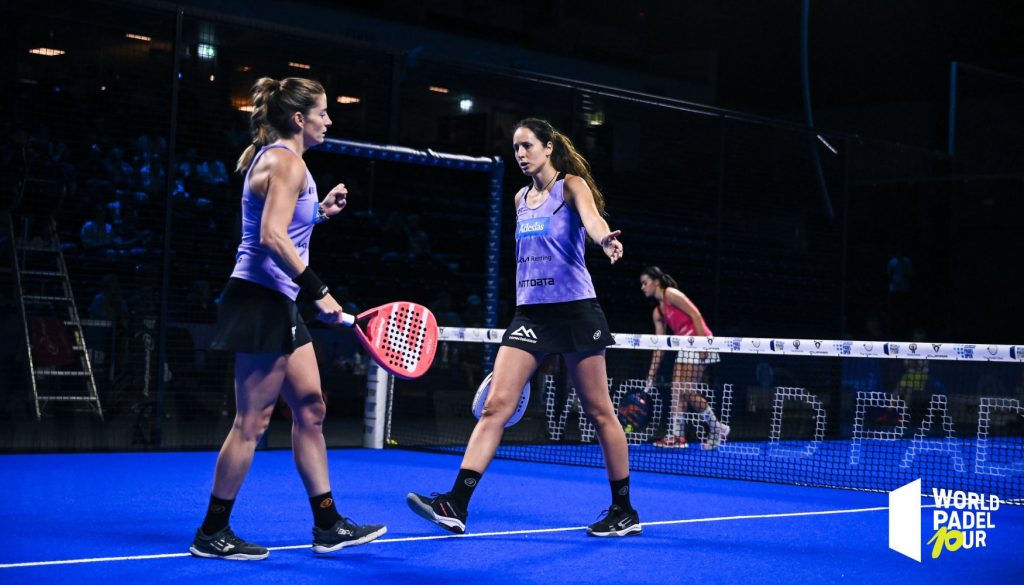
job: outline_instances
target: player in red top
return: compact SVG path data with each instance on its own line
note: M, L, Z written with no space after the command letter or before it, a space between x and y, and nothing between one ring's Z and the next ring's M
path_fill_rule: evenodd
M718 421L703 395L692 385L702 382L705 365L719 361L718 353L680 350L677 355L673 370L672 393L668 429L666 435L654 445L658 447L669 448L687 447L682 430L684 399L694 411L698 412L708 426L709 433L701 448L710 450L715 449L727 438L730 430L728 426ZM657 335L709 336L713 335L695 304L679 290L675 280L656 266L649 266L640 275L641 289L646 297L655 299L658 303L651 314ZM647 380L648 386L653 386L663 354L659 349L652 358Z

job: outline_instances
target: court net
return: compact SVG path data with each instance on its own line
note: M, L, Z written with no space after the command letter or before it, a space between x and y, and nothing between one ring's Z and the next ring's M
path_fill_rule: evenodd
M926 493L933 487L996 494L1001 500L1024 504L1024 346L754 338L717 338L615 334L616 345L607 351L609 391L627 435L632 470L886 492L919 478ZM394 380L388 397L385 442L390 447L462 453L476 422L470 409L474 394L484 376L485 346L500 342L502 329L441 328L441 344L431 372L417 381ZM522 420L505 431L498 458L586 466L604 466L593 425L588 421L560 357L547 358L531 380L531 399ZM654 383L648 383L652 354L665 349ZM712 409L714 420L698 411L705 401ZM729 426L728 436L719 443L723 424ZM675 444L666 435L680 435Z

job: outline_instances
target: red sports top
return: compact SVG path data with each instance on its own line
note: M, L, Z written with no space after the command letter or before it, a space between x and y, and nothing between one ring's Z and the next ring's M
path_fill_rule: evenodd
M660 305L662 318L671 335L696 335L696 329L693 321L688 314L670 303L666 297ZM707 335L710 336L713 334L702 317L702 323Z

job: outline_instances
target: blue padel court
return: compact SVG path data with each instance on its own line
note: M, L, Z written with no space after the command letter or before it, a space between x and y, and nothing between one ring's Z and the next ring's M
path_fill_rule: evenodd
M466 535L451 535L411 514L403 500L407 492L447 491L460 461L457 456L394 450L334 450L329 453L333 489L341 513L363 523L386 523L388 534L369 544L322 556L311 553L311 514L289 450L259 451L230 522L240 536L271 548L267 561L242 562L192 558L187 551L206 504L215 452L125 454L13 455L0 457L0 485L4 486L0 556L0 583L497 583L806 583L1019 583L1024 569L1018 546L1024 536L1024 507L1004 505L992 513L985 547L947 551L931 559L931 499L922 500L922 563L888 549L887 494L633 472L633 500L644 526L643 536L605 539L587 537L585 529L609 503L604 469L495 460L473 498Z

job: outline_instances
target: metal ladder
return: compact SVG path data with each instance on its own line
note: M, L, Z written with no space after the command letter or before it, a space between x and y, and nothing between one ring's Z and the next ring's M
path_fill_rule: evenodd
M60 243L55 220L48 217L47 234L42 243L31 243L26 227L20 240L17 236L11 211L5 212L11 250L12 266L16 303L21 315L36 419L40 421L48 403L62 402L85 406L103 421L103 414L79 316ZM36 367L40 357L33 355L32 323L44 323L41 335L46 335L44 319L56 319L71 336L71 349L73 357L70 363L52 367Z

